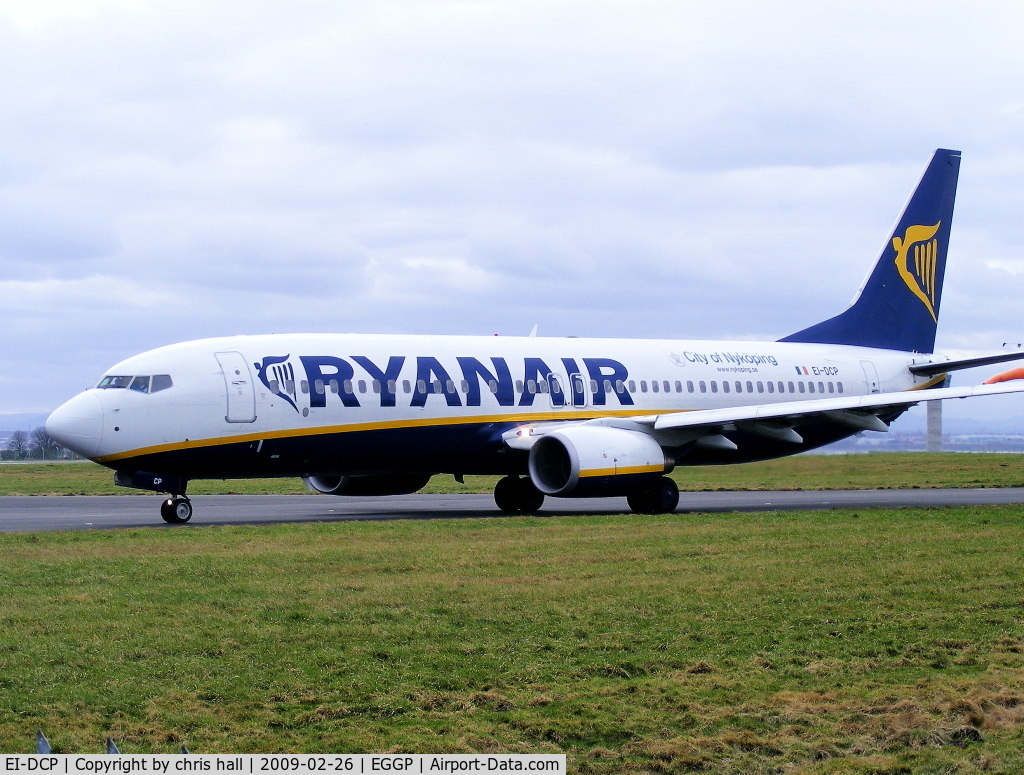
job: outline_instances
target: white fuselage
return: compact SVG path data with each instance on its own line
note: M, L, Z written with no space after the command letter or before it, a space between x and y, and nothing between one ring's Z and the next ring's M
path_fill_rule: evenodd
M104 381L126 386L91 389L73 398L51 416L49 431L83 455L119 470L160 471L195 478L405 471L499 473L520 470L524 464L508 454L500 439L513 426L551 421L636 416L926 388L939 380L913 376L907 367L926 358L912 353L812 343L326 334L243 336L186 342L145 352L114 365ZM806 445L763 446L736 461L789 454L853 433L847 426L808 436ZM171 386L149 392L134 387L156 387L156 375ZM686 463L730 461L694 455Z

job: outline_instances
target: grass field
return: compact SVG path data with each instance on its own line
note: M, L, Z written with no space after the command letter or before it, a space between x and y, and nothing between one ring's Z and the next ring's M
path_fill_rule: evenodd
M1024 513L1018 507L698 515L568 517L0 535L0 751L27 752L40 725L61 752L97 752L108 733L128 752L171 752L184 739L195 752L348 751L565 751L573 772L1011 773L1024 771Z
M731 466L679 468L672 474L682 490L756 490L942 487L1024 487L1024 457L1013 454L913 454L832 455L805 455L758 463ZM139 492L113 485L112 471L92 463L0 464L0 495L23 495L130 494ZM189 494L289 494L306 492L300 479L227 480L195 481L189 484ZM491 492L498 477L468 476L462 486L450 476L440 475L433 478L424 491L439 493L472 493Z

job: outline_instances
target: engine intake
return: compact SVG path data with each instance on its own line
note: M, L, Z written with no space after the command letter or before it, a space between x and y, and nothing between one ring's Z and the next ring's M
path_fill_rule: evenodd
M397 474L393 475L314 475L302 477L307 487L325 494L357 496L398 495L414 493L425 486L431 477L431 474Z
M650 436L641 432L598 426L575 426L540 436L531 447L528 466L530 477L537 489L547 495L566 497L625 495L654 482L673 467L673 462L667 459L659 444Z

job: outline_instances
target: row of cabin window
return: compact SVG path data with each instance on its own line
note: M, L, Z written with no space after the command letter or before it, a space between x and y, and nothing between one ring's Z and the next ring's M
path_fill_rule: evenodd
M788 388L788 393L835 393L844 394L844 387L842 382L800 381L756 382L746 381L745 383L738 380L734 382L723 381L721 385L722 392L729 393L733 390L737 393L747 392L768 393L786 393ZM698 381L699 392L704 393L708 392L708 384L704 381ZM715 393L719 392L719 384L715 381L710 381L710 392ZM695 387L693 381L687 381L687 390L691 393L695 393Z
M754 381L722 381L720 390L724 393L786 393L788 388L788 393L844 393L843 383L804 381L753 382ZM341 384L336 380L331 380L326 384L321 380L315 380L313 387L317 394L323 394L327 389L336 394L342 389L347 394L354 394L354 387L361 393L367 393L367 381L344 380ZM546 381L516 380L515 387L517 393L561 393L562 389L558 380L553 379L550 384ZM416 385L418 393L454 393L456 389L455 382L449 379L443 387L440 379L429 383L419 379ZM686 381L686 392L691 393L708 393L709 384L702 380L697 382ZM649 382L651 392L671 392L672 385L669 380ZM636 393L636 382L619 380L614 383L614 391L621 392L628 388L630 393ZM498 382L490 379L486 384L492 394L498 393ZM371 383L372 393L379 394L382 386L380 381L374 379ZM397 380L389 380L387 384L388 392L394 394L397 390ZM412 392L412 383L408 380L402 380L403 391L407 394ZM305 394L309 392L308 380L300 380L300 390ZM462 380L460 385L463 395L471 390L468 381ZM591 393L597 393L599 389L597 380L589 380ZM604 392L612 393L613 388L611 380L604 380ZM719 382L711 380L710 393L719 393ZM270 381L271 392L281 392L278 381ZM648 382L640 379L639 386L642 393L648 392ZM674 386L677 393L683 392L683 383L676 379ZM294 382L288 381L285 386L288 393L294 393Z

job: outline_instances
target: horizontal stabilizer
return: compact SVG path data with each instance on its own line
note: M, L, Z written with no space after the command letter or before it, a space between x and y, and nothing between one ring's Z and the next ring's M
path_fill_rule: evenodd
M910 365L909 370L914 374L920 376L931 376L953 371L1005 362L1024 358L1024 351L1011 352L1001 351L993 354L963 359L955 359Z

